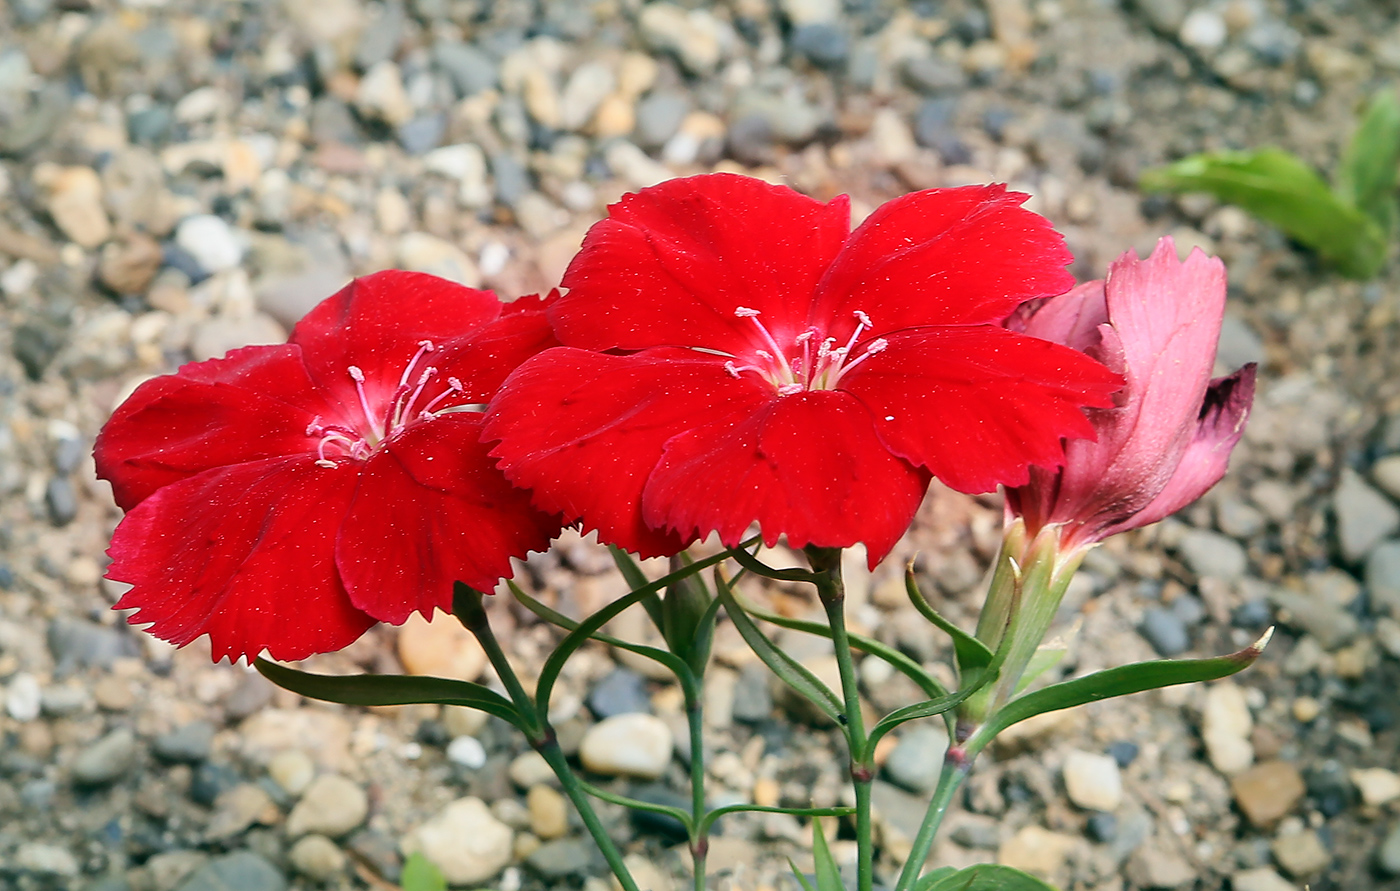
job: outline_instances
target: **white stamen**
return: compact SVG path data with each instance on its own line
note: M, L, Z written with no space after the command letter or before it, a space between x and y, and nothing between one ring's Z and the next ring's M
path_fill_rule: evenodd
M760 315L760 310L740 306L735 309L734 313L737 317L744 318L754 318Z
M740 372L734 361L725 361L724 366L727 373L736 379L740 377Z
M785 396L794 395L802 392L807 388L802 384L794 383L778 386L778 392L780 396Z

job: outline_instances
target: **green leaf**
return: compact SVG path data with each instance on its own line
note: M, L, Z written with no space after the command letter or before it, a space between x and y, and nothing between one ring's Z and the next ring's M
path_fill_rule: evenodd
M707 835L714 822L726 815L739 812L768 813L778 813L796 816L819 817L833 816L837 817L854 815L856 811L854 807L796 808L773 807L742 803L717 808L707 812L700 822L699 835Z
M447 891L448 886L444 877L435 865L419 852L413 852L405 861L400 878L402 891Z
M1394 229L1396 212L1395 193L1400 165L1400 104L1392 90L1383 90L1373 96L1343 157L1338 174L1337 191L1345 199L1372 218L1388 236Z
M460 680L415 676L366 674L342 676L331 676L308 673L259 658L254 661L254 667L274 684L309 698L348 705L378 706L433 703L474 708L501 718L519 728L524 728L523 718L508 700L483 685Z
M963 671L986 668L993 660L993 653L984 643L961 629L938 613L927 601L919 590L912 565L906 569L905 580L906 592L913 606L933 624L952 638L959 669Z
M1229 655L1204 659L1150 661L1103 670L1084 677L1052 685L1012 700L991 716L976 732L965 748L971 753L979 751L999 733L1012 725L1037 715L1106 699L1179 684L1214 680L1235 674L1252 664L1262 652L1272 634L1272 627L1250 647Z
M845 891L845 886L841 879L839 868L828 846L819 819L812 819L811 824L813 831L813 852L817 891Z
M983 687L991 675L984 670L979 670L969 675L964 687L955 693L900 708L883 717L872 727L864 751L858 760L867 761L874 752L876 745L887 733L901 725L913 720L945 714L955 708Z
M632 605L654 595L660 590L680 579L719 563L728 558L729 552L725 551L694 563L684 569L643 585L626 596L601 609L581 623L562 640L546 660L536 684L536 703L541 713L547 714L549 700L553 686L568 658L589 640L593 638L606 623Z
M679 820L686 828L688 834L691 830L693 821L692 816L688 811L673 806L648 802L611 792L581 780L579 784L584 791L595 798L632 809L666 815Z
M1332 192L1314 171L1293 155L1273 147L1251 152L1222 152L1193 155L1168 166L1143 172L1138 185L1146 191L1209 192L1223 201L1237 205L1309 247L1350 278L1365 279L1376 275L1386 260L1387 246L1386 233L1376 221L1344 198Z
M731 620L752 651L784 682L812 703L835 722L844 725L841 700L811 672L768 639L736 601L730 585L717 570L715 580L718 596Z
M1055 891L1054 887L1031 875L1010 867L994 864L979 864L968 868L955 871L945 867L923 877L915 887L917 891Z
M915 661L896 649L869 638L852 633L848 635L852 646L856 649L882 659L915 682L930 699L948 695L949 691ZM740 608L752 616L787 629L801 631L830 639L833 635L830 627L825 623L786 617L764 609L731 590L731 595Z
M597 631L591 638L616 648L632 652L662 664L674 673L683 685L692 683L694 679L686 663L672 653L656 648L623 640ZM512 581L507 581L508 586L518 602L542 619L568 631L575 631L580 623L550 608L521 589Z
M616 565L630 589L637 590L648 585L650 581L630 554L614 545L609 545L608 548ZM642 598L643 607L659 630L663 623L661 599L655 594Z
M943 866L921 876L914 886L914 891L927 891L942 879L957 873L955 867Z
M793 875L803 891L817 891L803 873L797 867L789 857L788 862Z

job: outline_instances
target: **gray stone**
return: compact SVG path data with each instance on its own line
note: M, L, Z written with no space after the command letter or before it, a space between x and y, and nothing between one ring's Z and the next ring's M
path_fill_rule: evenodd
M651 151L659 149L676 134L691 106L690 100L685 93L673 90L656 90L638 102L636 109L635 142L642 148Z
M1200 529L1188 529L1182 536L1177 548L1180 555L1191 570L1199 576L1216 578L1226 581L1238 579L1245 574L1248 562L1244 548L1234 539L1216 532Z
M583 876L595 871L599 866L596 844L588 840L567 838L548 842L542 845L525 860L526 866L541 878L551 883L560 882L572 876Z
M209 721L195 721L183 725L171 731L158 735L151 746L155 754L164 760L173 762L196 763L206 760L210 755L215 728Z
M1156 607L1145 611L1139 630L1158 654L1164 657L1173 657L1185 652L1190 646L1190 637L1185 623L1174 612Z
M905 789L917 793L928 793L937 783L944 764L944 754L948 746L948 738L942 727L931 724L923 724L903 732L884 765L884 772L891 781Z
M793 51L819 67L830 69L837 69L846 64L850 54L850 39L844 28L834 22L818 22L794 28L790 41L790 45Z
M475 47L463 43L441 42L433 47L433 58L448 76L460 97L467 97L496 86L498 81L497 64L492 58Z
M1372 549L1400 529L1400 511L1381 493L1369 485L1357 474L1349 470L1343 470L1332 502L1339 548L1344 559L1350 562L1358 562L1365 559Z
M1223 532L1235 539L1248 540L1263 531L1266 521L1264 514L1258 509L1239 498L1225 497L1218 504L1216 510L1217 523Z
M1221 322L1221 338L1215 350L1215 366L1230 372L1251 362L1264 360L1264 343L1245 320L1226 311L1225 320Z
M406 19L405 9L402 2L391 2L384 5L382 14L363 29L356 51L355 62L361 70L368 69L378 63L389 60L393 57L401 38Z
M1377 867L1389 876L1400 876L1400 821L1391 827L1377 851L1376 857Z
M1392 616L1400 618L1400 540L1389 540L1374 548L1367 558L1364 573L1364 581L1373 607L1388 611Z
M1184 593L1174 598L1169 605L1170 611L1178 617L1188 627L1200 625L1207 617L1206 609L1200 598L1192 594Z
M45 502L48 510L50 522L57 527L66 526L76 518L78 506L76 492L70 479L64 475L50 478L45 489Z
M1197 870L1181 855L1169 847L1152 844L1141 847L1133 853L1129 860L1126 871L1128 878L1138 886L1147 889L1171 889L1180 888L1194 882Z
M773 711L773 698L769 687L768 672L766 668L757 664L749 664L741 670L734 690L733 717L735 721L748 724L756 724L770 719Z
M594 687L588 696L587 703L594 715L600 720L618 715L651 712L651 706L645 679L628 669L619 667L602 678Z
M1355 639L1360 630L1358 620L1340 605L1311 595L1283 588L1276 588L1270 592L1270 600L1282 611L1278 617L1284 624L1306 631L1316 637L1323 649L1331 651Z
M1380 489L1393 498L1400 499L1400 453L1381 458L1373 465L1371 474L1375 483Z
M524 165L509 152L498 152L491 156L490 161L491 172L493 177L495 198L499 203L513 208L531 188L530 176Z
M904 78L909 86L922 93L932 95L956 92L962 90L966 85L966 76L960 66L938 56L929 54L915 56L905 61L902 69Z
M285 891L287 884L285 877L263 857L248 851L239 851L213 859L178 887L177 891Z
M138 750L135 736L129 728L120 727L107 734L81 751L71 764L71 775L76 784L88 786L104 785L120 779L137 762Z

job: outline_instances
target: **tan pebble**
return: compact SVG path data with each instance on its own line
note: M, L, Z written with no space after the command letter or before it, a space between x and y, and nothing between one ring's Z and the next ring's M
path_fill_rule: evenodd
M780 800L780 784L774 779L770 777L760 777L753 784L752 793L754 804L765 807L777 807Z
M441 720L451 737L470 736L475 736L485 727L490 716L479 710L462 706L456 706L448 705L441 708Z
M298 796L308 787L315 775L315 766L311 759L305 752L298 749L292 749L277 753L271 758L267 767L269 776L289 795Z
M624 862L636 883L638 891L674 891L675 883L670 874L648 859L638 854L629 854L624 857ZM614 877L611 882L611 887L616 891L623 891L620 882Z
M527 794L527 806L529 810L531 831L541 839L548 840L560 837L568 832L568 804L562 795L548 785L532 786Z
M622 96L614 94L607 97L600 103L592 122L592 130L595 136L602 138L625 136L631 133L636 124L635 109L631 101Z
M487 659L476 638L453 617L439 610L430 623L415 612L400 629L397 648L399 657L407 672L411 674L475 681L484 669Z
M1236 802L1249 820L1256 827L1267 828L1291 812L1307 790L1298 769L1289 762L1275 760L1262 763L1233 777L1230 783Z
M523 832L516 835L513 846L513 859L522 862L542 846L542 840L528 832Z
M1049 880L1063 868L1070 852L1078 845L1078 839L1068 835L1052 832L1035 825L1030 825L1023 828L999 847L996 862Z
M1295 719L1301 723L1310 723L1318 717L1321 711L1321 706L1318 700L1309 696L1300 696L1292 702L1292 712Z
M133 685L127 680L108 675L98 680L93 689L93 696L99 707L105 710L115 712L125 712L134 705L136 697Z
M143 233L135 233L105 245L100 255L97 275L102 284L119 294L142 294L152 282L163 261L163 253L158 241Z
M32 180L45 192L45 207L57 227L73 242L84 248L93 248L106 241L111 236L111 224L102 203L102 186L100 178L94 170L85 166L61 167L46 161L35 167Z

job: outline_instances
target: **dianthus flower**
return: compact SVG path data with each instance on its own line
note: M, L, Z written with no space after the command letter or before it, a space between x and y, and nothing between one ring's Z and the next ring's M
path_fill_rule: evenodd
M589 233L562 281L568 293L550 306L549 319L562 346L544 351L514 371L490 405L486 433L508 479L533 491L538 506L599 531L601 539L646 555L669 554L711 530L733 546L756 521L770 545L784 534L792 547L866 545L873 566L906 530L933 474L964 492L1025 483L1028 464L1059 465L1063 438L1093 435L1082 406L1107 406L1122 380L1082 353L1001 328L1002 321L1025 300L1063 292L1073 283L1063 267L1071 257L1047 221L1019 207L1026 197L995 185L923 191L888 202L852 233L846 196L824 203L748 177L716 174L669 181L623 198Z
M1163 238L1145 261L1130 250L1111 265L1106 280L1091 281L1008 322L1014 329L1083 350L1123 374L1126 382L1113 407L1088 412L1098 437L1067 443L1065 465L1057 469L1032 468L1028 484L1007 489L1008 514L1024 518L1029 537L1048 525L1061 525L1060 549L1092 544L1117 533L1159 521L1197 499L1224 476L1231 451L1241 438L1255 391L1255 366L1249 365L1224 378L1211 379L1227 294L1225 266L1196 249L1181 263L1171 238Z
M423 274L389 271L357 279L313 309L296 327L286 345L249 346L144 383L119 407L96 440L97 475L111 481L116 502L127 512L112 538L108 577L134 586L116 603L157 636L182 645L208 633L214 657L252 657L265 649L277 659L291 660L347 646L376 621L400 624L412 613L450 607L454 580L487 590L510 571L510 559L545 547L560 525L500 476L480 439L483 407L512 368L553 342L538 298L503 305L495 296Z

